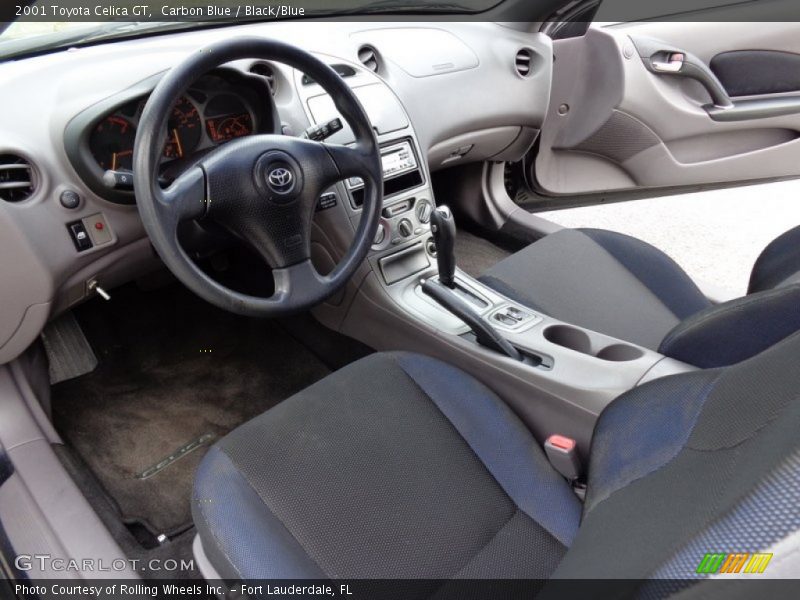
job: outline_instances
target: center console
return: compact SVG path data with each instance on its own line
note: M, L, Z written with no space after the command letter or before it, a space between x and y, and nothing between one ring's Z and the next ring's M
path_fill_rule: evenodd
M430 268L434 250L430 242L430 218L434 205L426 157L421 152L414 129L404 108L392 90L375 74L353 65L332 65L346 80L370 117L380 146L384 180L384 198L380 221L368 259L369 267L379 274L384 285L391 286L414 274ZM316 252L315 264L320 271L335 264L337 256L329 256L331 247L346 248L361 216L361 209L364 199L364 184L359 178L352 178L326 191L320 201L316 220L319 244L311 248ZM296 72L295 84L302 101L305 120L316 126L338 117L333 100L314 82ZM346 124L343 129L326 140L332 143L349 144L355 138ZM346 304L349 298L336 298L333 303Z
M587 454L596 420L605 407L619 395L647 381L693 368L656 352L560 321L506 297L448 264L447 258L437 255L437 214L426 159L407 114L389 88L373 74L355 70L349 82L373 121L381 149L384 174L384 198L380 224L367 259L346 290L313 312L321 322L379 350L408 350L435 356L466 371L501 395L541 442L555 432L576 439L580 453ZM312 248L316 267L322 272L333 266L349 244L361 216L364 183L354 178L327 191L320 202ZM306 118L312 123L320 123L337 116L316 84L303 82L298 76L297 86L305 96ZM345 128L330 141L348 144L351 134Z
M365 279L339 330L380 350L405 349L437 357L470 373L504 398L542 443L552 434L560 434L577 440L579 452L585 456L588 452L595 424L602 411L621 394L644 383L667 375L695 370L690 366L648 349L558 320L505 297L459 270L455 272L456 293L468 299L476 316L485 322L520 354L521 358L514 358L479 341L472 327L423 291L427 279L438 278L437 267L432 264L427 268L389 284L379 270L373 270Z

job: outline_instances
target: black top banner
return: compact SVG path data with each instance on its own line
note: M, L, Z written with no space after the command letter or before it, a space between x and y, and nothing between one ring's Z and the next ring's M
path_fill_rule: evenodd
M796 0L639 0L276 0L1 0L0 5L0 22L93 22L225 22L270 21L298 19L331 19L384 21L415 20L535 22L545 20L572 20L589 19L602 22L624 22L646 20L701 22L773 22L800 21L800 3Z

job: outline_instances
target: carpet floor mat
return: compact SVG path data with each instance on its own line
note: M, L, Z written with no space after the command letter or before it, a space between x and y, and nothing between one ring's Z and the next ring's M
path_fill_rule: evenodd
M93 372L53 386L53 411L56 428L86 464L118 506L124 522L139 522L155 533L173 535L191 525L190 494L195 470L209 445L232 429L328 374L330 369L274 321L243 318L217 309L178 285L146 293L131 285L116 290L110 302L92 301L78 308L75 315L100 362Z
M492 266L509 256L509 252L484 239L459 228L456 239L455 250L457 265L468 274L476 278L481 275Z

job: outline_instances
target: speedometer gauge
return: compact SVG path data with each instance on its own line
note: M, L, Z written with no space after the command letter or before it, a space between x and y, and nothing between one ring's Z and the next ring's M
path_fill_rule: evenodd
M132 159L135 136L135 127L126 119L120 116L112 115L100 121L91 133L89 144L91 152L102 169L119 170L132 170Z
M182 96L174 107L168 124L167 141L164 153L165 158L173 159L187 156L194 152L200 142L202 134L202 126L200 114L195 106L188 97Z

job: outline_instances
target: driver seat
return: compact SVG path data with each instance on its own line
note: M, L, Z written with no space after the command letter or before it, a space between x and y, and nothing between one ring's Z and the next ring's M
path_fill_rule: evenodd
M669 594L708 576L695 573L704 552L763 552L800 530L800 395L800 369L796 368L800 347L800 333L751 360L726 369L699 371L660 379L625 393L607 408L597 424L591 448L586 502L582 504L567 482L549 464L538 442L504 402L469 375L438 360L410 353L378 353L351 364L233 431L211 448L197 471L192 508L204 554L221 577L229 579L401 578L450 579L612 578L634 587L647 577L662 577ZM769 568L779 573L782 558L776 554ZM588 588L589 596L601 597L601 589Z

